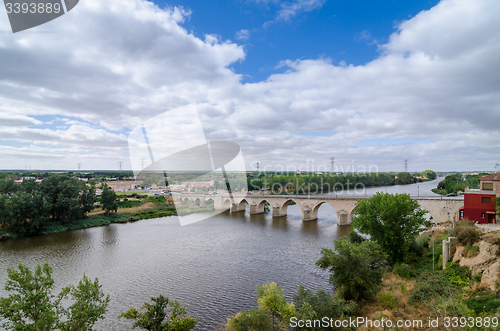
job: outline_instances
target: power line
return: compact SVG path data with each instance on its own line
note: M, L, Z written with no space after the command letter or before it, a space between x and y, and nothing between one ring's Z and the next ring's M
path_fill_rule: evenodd
M333 172L334 170L334 165L335 161L334 163L335 158L333 157L331 157L330 160L330 165L331 167L330 172Z
M123 162L121 161L119 161L119 171L122 171L122 166Z

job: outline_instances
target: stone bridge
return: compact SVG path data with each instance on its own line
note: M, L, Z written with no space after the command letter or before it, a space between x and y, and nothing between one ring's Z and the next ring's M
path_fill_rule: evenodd
M213 202L215 210L226 210L230 209L231 212L244 212L248 204L250 214L257 214L264 213L266 202L272 209L272 217L283 217L287 215L287 209L291 202L295 202L302 211L302 221L310 221L318 219L318 212L321 205L326 204L330 205L334 210L337 216L337 221L338 225L347 225L351 223L351 218L358 201L368 197L362 196L348 196L344 197L313 195L308 196L298 195L242 195L234 194L232 197L228 194L207 195L195 194L174 194L173 198L175 202L183 202L191 207L202 206L203 203ZM430 215L436 223L458 220L459 208L464 206L464 202L463 197L410 197L414 200L418 202L422 209L428 210Z

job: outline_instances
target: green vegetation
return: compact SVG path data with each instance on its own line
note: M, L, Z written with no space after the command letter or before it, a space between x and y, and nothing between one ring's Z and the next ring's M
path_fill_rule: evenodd
M340 296L347 300L354 300L359 301L371 298L377 293L384 271L382 267L387 259L387 256L376 242L370 241L364 241L361 243L351 243L345 237L334 241L336 252L328 248L322 248L321 252L322 256L316 263L320 268L331 271L330 283L334 285Z
M416 273L413 267L407 264L403 263L396 263L393 269L394 273L402 278L408 279L412 278L416 276Z
M83 217L92 210L95 200L95 190L86 186L82 181L63 175L51 175L38 185L34 180L26 180L19 184L15 184L12 178L0 183L0 224L3 224L3 230L19 236L35 235L43 232L47 226L54 224L64 225Z
M351 301L346 301L341 298L332 296L332 295L321 289L314 293L300 285L297 293L293 297L295 304L297 320L316 320L326 316L330 318L342 319L355 313L357 309L357 304ZM329 330L346 330L346 328L337 328L334 326L314 326L310 327L305 325L304 327L297 327L296 330L312 330L316 331Z
M101 198L101 203L102 209L106 211L106 216L109 216L109 212L112 211L116 212L118 207L116 202L117 198L117 197L114 191L110 190L106 183L103 187Z
M468 187L471 189L479 189L479 178L487 175L490 173L482 173L475 175L463 175L459 173L455 173L446 176L444 180L439 183L436 189L433 189L433 192L444 195L452 193L456 193L459 191L464 192L466 187Z
M454 229L453 228L452 236L456 237L459 243L465 246L470 246L479 241L481 233L475 226L474 222L466 221L461 222L457 222Z
M488 313L492 311L500 309L500 298L495 294L489 294L491 295L473 297L464 301L468 308L474 311L478 314L483 313Z
M1 325L7 330L43 330L80 331L93 330L93 326L98 320L104 318L110 298L102 292L102 288L97 279L93 282L84 275L77 286L70 286L63 288L57 296L53 295L54 281L52 277L52 268L45 262L43 266L37 265L34 272L20 263L18 271L8 268L8 279L5 286L5 290L12 293L6 298L0 298L0 316L8 321ZM70 300L73 302L67 309L60 303L64 300Z
M428 179L431 180L433 180L437 178L437 176L435 172L431 170L426 170L422 172L422 175Z
M227 319L226 327L226 331L264 330L288 330L290 319L296 315L295 307L293 303L288 303L284 295L284 291L276 283L272 282L261 286L256 286L257 290L257 295L258 309L252 309L248 311L242 311L235 315Z
M302 194L334 191L360 188L413 183L419 181L409 173L402 173L398 174L398 179L393 173L368 173L322 174L303 174L299 175L295 173L269 173L256 176L247 177L248 190L256 190L267 189L271 190L275 193L293 193ZM220 186L216 181L216 188Z
M153 304L146 302L141 308L146 310L144 312L140 312L134 308L130 309L118 316L126 319L135 320L133 327L151 331L188 331L194 328L199 321L199 317L193 318L186 315L186 310L175 300L171 300L161 295L158 297L152 297Z
M427 211L421 209L417 202L411 199L409 195L405 194L397 194L395 195L379 192L371 198L359 201L357 206L354 211L354 215L352 219L352 226L360 232L370 235L372 240L376 241L388 255L389 261L393 264L397 262L404 262L410 249L410 245L413 243L425 221L424 215Z

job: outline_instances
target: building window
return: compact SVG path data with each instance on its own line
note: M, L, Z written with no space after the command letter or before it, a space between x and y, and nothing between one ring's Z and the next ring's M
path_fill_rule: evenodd
M464 211L462 210L460 210L460 219L463 219L464 215Z
M485 190L493 190L493 183L483 183L482 185L482 189Z
M491 204L491 197L482 197L482 203L485 204Z
M485 218L485 213L480 214L483 215L480 217Z

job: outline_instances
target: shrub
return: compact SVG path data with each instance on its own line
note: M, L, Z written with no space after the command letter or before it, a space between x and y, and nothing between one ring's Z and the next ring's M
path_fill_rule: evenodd
M453 236L457 237L457 238L459 242L460 243L464 245L472 245L477 242L478 242L481 235L481 232L474 226L467 226L463 225L461 226L457 226L453 231Z
M459 266L459 264L453 263L451 262L446 264L446 269L441 272L442 278L454 285L459 286L465 286L469 284L471 279L470 278L470 272L467 266Z
M352 243L361 243L366 240L365 238L355 231L354 230L349 233L349 241Z
M441 296L445 296L448 297L456 293L458 289L442 277L439 273L429 270L424 270L418 278L414 289L410 297L410 301L424 301Z
M297 318L300 320L312 320L327 316L330 318L341 318L345 316L352 315L355 311L357 307L355 303L343 300L342 298L333 297L332 295L321 289L314 293L300 285L297 293L293 297L296 304ZM311 327L297 328L297 330L340 330L338 329L346 330L343 328L316 326L318 327Z
M410 265L403 263L399 263L395 265L393 269L393 272L403 278L408 279L416 276L416 274L412 267Z
M477 246L466 245L464 249L461 254L462 256L468 258L472 258L478 255L479 253L479 247Z
M371 298L377 293L382 281L382 276L385 270L382 267L387 260L387 256L376 242L366 241L358 244L349 242L345 237L334 241L336 252L327 248L322 248L321 252L322 256L316 263L320 268L331 271L330 283L336 285L336 291L346 300L354 300L359 301Z
M399 303L396 299L390 292L383 293L385 294L380 295L378 300L379 302L384 308L389 309L393 309L399 307Z
M498 308L500 308L500 298L497 297L495 293L487 296L481 296L468 299L463 302L469 307L469 309L473 310L477 313L489 312Z

